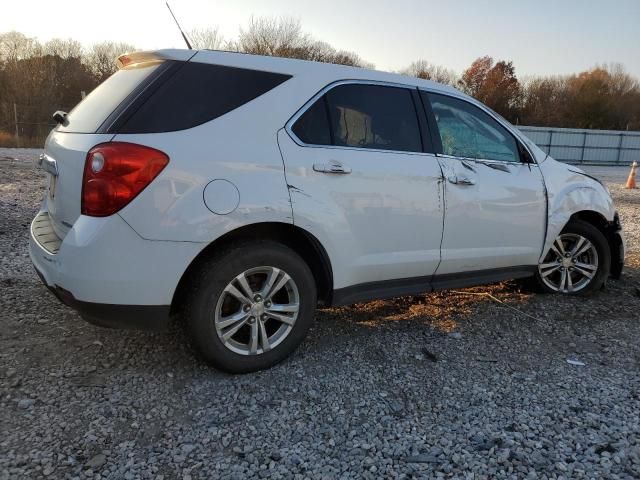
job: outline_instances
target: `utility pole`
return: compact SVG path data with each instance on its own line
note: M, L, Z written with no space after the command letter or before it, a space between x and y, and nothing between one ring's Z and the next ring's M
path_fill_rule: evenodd
M18 147L20 146L19 141L19 128L18 123L17 106L15 102L14 103L14 114L15 128L16 146Z

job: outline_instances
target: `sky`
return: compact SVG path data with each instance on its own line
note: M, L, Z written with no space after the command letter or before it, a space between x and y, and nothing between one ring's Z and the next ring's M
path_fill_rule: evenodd
M305 31L337 48L353 51L380 70L400 70L419 58L461 72L477 57L485 55L513 61L518 76L576 73L604 63L620 63L633 75L640 78L640 0L411 0L226 0L171 0L172 8L185 30L217 26L226 38L234 38L241 26L246 25L251 16L289 16L300 20ZM16 30L43 42L55 37L76 39L87 45L104 40L124 41L143 49L184 47L184 43L162 0L4 0L0 20L0 32Z

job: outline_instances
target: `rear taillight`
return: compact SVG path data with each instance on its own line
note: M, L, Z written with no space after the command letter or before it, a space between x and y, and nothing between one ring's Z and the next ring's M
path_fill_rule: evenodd
M88 152L85 164L82 188L81 211L83 215L102 217L111 215L119 211L138 195L163 169L169 161L169 157L161 151L141 145L121 142L111 142L97 145Z

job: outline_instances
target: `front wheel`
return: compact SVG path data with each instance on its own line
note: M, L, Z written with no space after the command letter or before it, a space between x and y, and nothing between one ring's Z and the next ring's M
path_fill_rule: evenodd
M570 221L553 243L545 258L538 266L536 277L537 282L541 289L546 292L579 295L589 294L601 288L609 274L611 259L610 251L605 237L597 228L590 224L579 220Z
M186 307L186 321L195 347L206 360L218 368L233 373L244 373L271 367L285 358L299 345L313 321L316 303L316 289L313 276L308 266L297 253L283 245L272 242L254 242L230 249L203 262L193 280Z

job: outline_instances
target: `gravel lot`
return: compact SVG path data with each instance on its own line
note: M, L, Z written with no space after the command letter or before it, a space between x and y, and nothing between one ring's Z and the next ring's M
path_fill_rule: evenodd
M640 190L626 191L621 188L627 169L603 172L615 197L629 241L628 265L621 281L610 281L605 291L589 299L523 293L512 283L371 303L322 311L307 340L289 360L271 370L244 376L228 376L194 360L179 326L160 334L108 330L85 324L74 312L58 303L43 287L33 271L27 253L28 227L43 195L44 179L30 164L37 151L1 149L0 160L0 479L18 478L173 479L266 477L271 478L640 478ZM584 366L568 364L567 359L583 362Z

